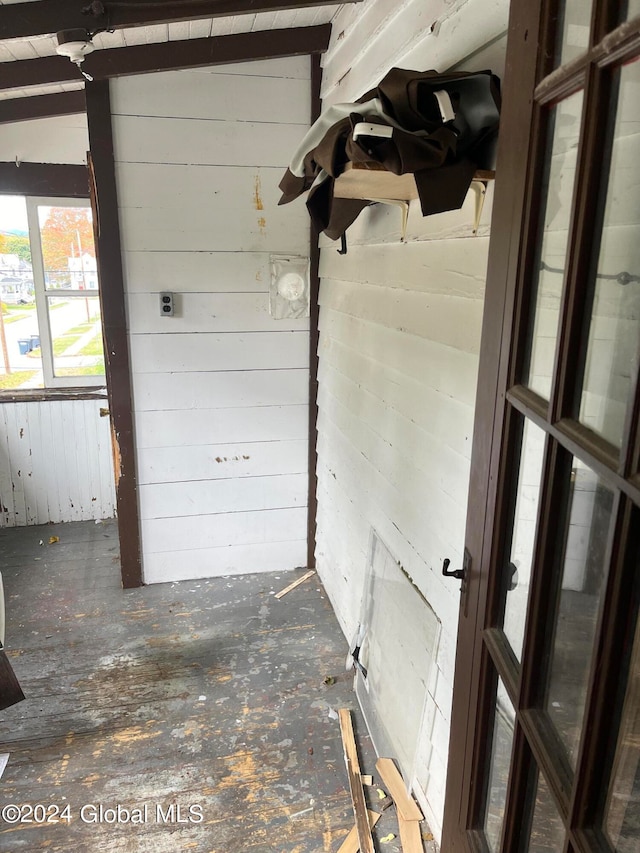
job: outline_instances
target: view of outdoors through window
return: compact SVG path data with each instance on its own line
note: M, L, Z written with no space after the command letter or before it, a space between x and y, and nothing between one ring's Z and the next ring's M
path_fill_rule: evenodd
M35 200L12 196L0 196L0 390L95 384L104 384L104 364L97 270L90 207L78 201Z

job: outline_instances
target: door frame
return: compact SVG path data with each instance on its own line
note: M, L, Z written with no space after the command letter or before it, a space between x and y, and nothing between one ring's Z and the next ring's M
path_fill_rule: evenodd
M612 517L616 535L608 541L607 561L616 568L603 591L603 618L589 678L590 703L585 710L584 730L603 729L616 723L616 702L604 705L605 685L619 700L616 677L626 675L624 660L611 665L620 649L633 642L632 612L639 591L630 569L630 551L638 546L638 535L632 531L632 515L639 504L636 472L639 458L637 377L633 377L636 397L627 418L627 444L622 446L618 473L603 441L573 421L568 403L585 345L582 335L584 288L576 283L589 276L590 240L596 226L589 224L601 186L599 170L609 98L603 68L614 67L623 56L638 52L640 22L636 19L617 28L604 51L600 40L614 29L619 3L609 0L594 3L591 49L557 74L548 66L559 3L552 0L511 0L502 118L481 347L466 536L466 545L471 561L461 598L442 853L487 850L482 832L474 827L484 799L483 777L473 778L491 740L492 713L481 701L482 687L488 683L492 655L517 674L488 630L497 602L492 600L491 573L503 551L502 530L505 526L515 458L511 458L519 448L513 438L517 413L539 422L552 440L544 461L548 472L559 472L563 455L584 451L595 471L620 480L627 477L614 502ZM530 293L525 284L532 259L530 235L542 209L537 169L547 144L541 108L570 94L582 85L589 118L583 125L570 232L573 246L561 308L562 315L556 355L560 369L547 412L526 389L514 388L523 352L511 345L528 312ZM597 806L597 771L611 747L610 738L601 733L590 737L579 759L585 779L576 771L575 781L540 763L558 800L566 801L569 818L594 817ZM523 738L538 742L537 754L549 748L553 733L540 733L535 721L536 676L525 661L521 675L523 710L513 755L515 775L529 760ZM547 581L551 581L553 537L545 533L553 526L559 500L549 491L541 497L540 536L546 548L537 558ZM528 618L535 624L547 600L540 581L532 584ZM595 849L592 836L571 824L571 849ZM526 650L540 652L545 641L539 626L531 634ZM514 820L506 823L505 850L517 849ZM509 791L515 805L524 805L525 792L522 786ZM592 690L598 666L602 685ZM618 622L616 608L622 608L626 617ZM627 543L627 550L617 547L618 537Z
M486 725L479 728L479 686L482 676L479 658L482 650L483 619L487 604L487 584L482 582L484 567L490 564L491 538L486 533L493 528L495 517L488 511L496 504L500 461L500 441L505 425L505 407L501 404L506 386L507 368L502 350L511 340L518 259L512 248L518 245L524 222L526 171L521 168L521 152L530 148L529 130L533 111L533 101L521 93L532 91L535 85L537 61L526 48L529 41L539 38L536 5L523 0L512 0L510 11L495 185L478 377L478 392L476 402L468 506L485 510L468 513L464 542L470 559L461 597L456 653L450 745L464 744L463 755L478 749L486 737ZM443 853L465 850L457 839L460 826L468 825L471 790L471 765L450 747L443 826Z

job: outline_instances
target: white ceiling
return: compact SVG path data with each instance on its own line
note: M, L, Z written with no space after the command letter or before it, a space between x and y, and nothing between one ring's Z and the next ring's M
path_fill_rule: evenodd
M119 48L136 45L277 29L312 26L331 22L343 6L331 5L275 12L229 16L151 26L127 28L97 35L93 40L96 49ZM33 37L0 41L0 62L8 62L56 55L57 42L53 34ZM75 82L0 91L0 99L24 97L81 89L84 85L81 78ZM37 2L37 0L0 0L0 5L7 5L18 2ZM68 62L62 56L59 62Z

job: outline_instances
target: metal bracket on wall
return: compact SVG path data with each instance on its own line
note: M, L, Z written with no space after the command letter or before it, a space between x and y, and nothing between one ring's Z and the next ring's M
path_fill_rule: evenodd
M485 181L473 180L470 185L470 189L474 190L475 198L475 203L474 224L472 232L476 236L478 232L487 190L487 182Z
M370 201L383 204L395 206L401 209L402 222L401 231L401 242L405 242L408 222L409 204L410 204L409 200L387 199L372 198Z

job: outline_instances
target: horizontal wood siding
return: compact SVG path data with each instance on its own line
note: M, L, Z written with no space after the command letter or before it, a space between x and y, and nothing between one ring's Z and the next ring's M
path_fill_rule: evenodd
M406 242L400 242L402 219L397 208L377 204L365 210L348 232L348 254L339 256L335 242L321 240L318 517L317 566L347 638L354 636L360 617L373 528L431 605L442 626L434 677L429 681L422 730L415 748L413 786L437 839L441 831L456 639L460 583L442 577L442 561L448 557L455 569L462 565L472 435L493 187L489 188L477 237L472 235L476 199L470 191L462 209L424 219L416 202L410 208ZM342 9L335 18L330 50L324 59L323 95L325 104L357 99L394 65L421 70L457 66L479 71L495 58L493 70L501 76L508 8L507 0L458 0L374 0ZM418 679L405 689L424 696L425 683Z
M0 404L0 527L10 527L109 518L115 516L115 491L109 417L100 417L100 408L107 404L98 400L17 402Z
M89 147L86 114L62 116L3 124L0 133L0 162L22 162L68 164L86 164L86 153Z
M217 68L139 76L112 81L112 104L133 381L144 576L146 583L209 576L289 569L306 564L308 373L308 320L273 320L269 313L269 253L309 255L308 223L300 206L278 207L278 184L289 155L308 126L310 110L310 63L307 57ZM175 292L175 314L170 319L159 314L159 291Z

